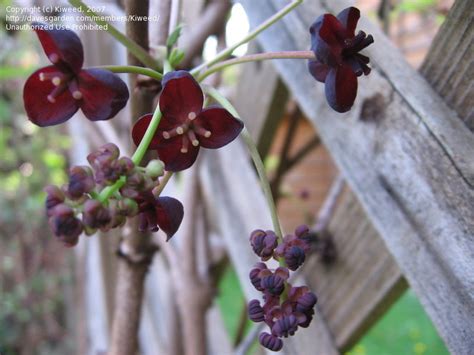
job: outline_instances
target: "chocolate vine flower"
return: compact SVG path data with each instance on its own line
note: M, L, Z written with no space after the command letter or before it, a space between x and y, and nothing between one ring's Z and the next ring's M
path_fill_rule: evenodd
M165 163L166 171L179 171L189 168L197 158L200 146L210 149L215 149L223 147L235 139L243 128L243 122L234 117L226 110L220 107L211 107L203 109L204 98L202 90L192 75L185 71L176 71L165 74L162 83L163 89L159 101L159 106L163 116L156 132L148 148L157 150L159 158ZM136 146L141 142L153 116L149 114L140 118L133 127L132 136Z
M316 60L309 60L308 67L310 72L317 81L324 82L327 101L332 108L338 112L346 112L353 106L357 93L357 76L368 75L371 70L368 66L370 59L358 52L375 42L372 36L360 31L355 36L355 29L360 16L360 11L354 7L349 7L339 13L336 18L333 14L325 14L319 17L310 27L311 39L311 50L316 54Z
M82 69L83 61L83 48L79 38L75 33L69 30L50 29L47 25L39 23L33 23L33 27L38 36L45 53L53 65L42 68L33 73L26 82L24 87L23 96L26 113L31 121L38 126L50 126L65 122L80 108L88 119L94 121L110 119L125 106L129 96L126 84L116 75L106 70L98 69Z
M139 212L139 231L145 232L146 231L156 232L160 228L166 233L168 241L176 232L182 221L184 213L182 203L176 199L169 197L156 197L150 192L144 193L137 199Z

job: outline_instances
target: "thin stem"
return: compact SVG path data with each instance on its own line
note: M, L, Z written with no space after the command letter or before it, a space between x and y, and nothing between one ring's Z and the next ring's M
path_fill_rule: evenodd
M173 172L169 171L167 171L161 180L159 185L158 188L154 191L154 195L157 196L159 196L162 192L169 181L173 174Z
M246 36L240 41L217 54L215 58L207 62L203 63L191 71L191 74L194 75L198 74L203 68L209 67L218 62L226 58L231 55L234 50L240 46L250 41L256 37L260 33L272 25L294 9L296 7L301 4L303 0L295 0L283 8L278 12L269 18L253 30Z
M104 69L110 71L114 73L126 73L139 74L144 75L150 77L159 81L161 81L163 76L161 73L151 69L143 67L137 66L131 66L123 65L125 66L117 65L108 65L104 66L100 66L92 67L93 68Z
M135 152L131 158L135 165L139 165L144 156L160 122L162 115L158 105L155 110L151 121L140 143ZM110 196L111 196L124 185L126 181L126 177L122 177L112 185L103 189L99 195L98 200L103 203L107 201Z
M270 210L274 230L277 236L282 239L283 235L276 208L268 179L266 175L265 168L255 144L252 139L250 134L246 128L244 127L241 134L244 141L249 151L258 174L267 203ZM232 114L236 117L240 117L233 105L215 89L213 87L203 86L204 91Z
M161 120L162 115L158 105L153 114L152 118L148 127L142 139L135 152L131 158L135 165L139 165L145 154L151 141L153 138L157 128Z
M204 73L199 76L199 81L203 80L210 75L227 67L234 65L243 63L260 61L276 59L315 59L315 54L311 51L281 51L279 52L270 52L247 55L241 57L223 61L207 69Z
M99 25L103 26L106 31L112 36L126 47L128 51L145 65L150 68L156 70L160 69L158 64L155 60L149 53L136 43L130 39L111 24L103 19L104 16L96 13L83 2L80 0L68 0L70 4L89 17L93 21Z

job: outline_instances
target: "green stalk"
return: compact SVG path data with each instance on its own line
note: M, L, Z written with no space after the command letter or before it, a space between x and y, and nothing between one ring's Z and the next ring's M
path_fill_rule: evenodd
M157 106L153 114L153 116L145 134L131 159L137 167L143 158L154 135L158 126L162 116L159 106ZM127 179L123 176L112 185L107 187L103 189L99 195L98 200L103 203L124 185Z
M279 52L269 52L247 55L241 57L223 61L211 67L198 77L198 82L203 80L210 75L225 68L230 66L244 63L276 59L315 59L315 54L311 51L283 51Z
M161 73L151 69L143 67L137 66L130 66L126 65L122 66L118 65L108 65L104 66L101 66L91 67L94 68L102 69L110 71L114 73L126 73L139 74L144 75L150 77L159 81L161 81L161 80L163 76Z
M104 26L107 32L126 47L128 51L144 64L144 65L157 71L160 69L158 64L156 60L145 50L139 45L135 42L131 40L124 34L117 29L112 25L106 21L102 19L104 17L96 13L80 0L68 0L70 4L86 15L90 17L93 21L99 25Z
M260 33L272 25L290 12L296 7L301 4L303 0L295 0L269 18L253 30L246 36L241 40L235 44L225 49L216 55L216 57L209 61L204 63L193 69L190 73L193 75L197 74L202 70L226 58L232 54L235 49L244 44L250 41L256 37Z
M249 151L260 179L267 204L270 210L273 228L280 241L282 241L283 235L276 208L272 194L269 182L267 178L263 162L259 154L256 146L252 139L248 131L245 126L242 131L241 135ZM236 117L240 117L238 113L231 103L215 89L209 86L203 86L204 91L232 114Z

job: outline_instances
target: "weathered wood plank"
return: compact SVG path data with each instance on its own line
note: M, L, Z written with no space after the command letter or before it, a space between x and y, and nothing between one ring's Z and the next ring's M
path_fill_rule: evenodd
M356 104L351 112L344 115L333 113L325 103L322 85L318 84L307 74L306 63L275 62L275 66L305 112L318 128L324 142L351 185L393 255L450 349L456 354L467 354L474 346L474 290L473 237L474 225L473 156L473 135L419 75L407 65L402 56L377 27L361 18L360 28L374 35L376 43L368 51L374 63L373 73L369 77L360 79L360 88ZM260 36L260 43L265 50L291 50L306 49L309 45L308 27L315 18L328 10L317 0L305 2L298 10ZM277 0L263 0L258 2L242 0L253 26L275 12L285 2ZM339 1L331 1L326 4L331 12L339 11L346 4ZM368 118L369 108L372 112Z
M272 64L267 62L256 62L242 65L234 101L236 109L245 121L246 125L258 147L259 152L263 158L267 155L274 137L278 125L284 113L285 105L288 99L288 92L275 70ZM251 45L249 51L253 53L259 50L256 45Z
M256 298L260 300L260 294L253 287L249 281L248 274L250 270L257 261L257 257L253 253L248 242L248 236L251 231L258 228L271 228L271 221L263 195L245 150L239 142L235 142L218 151L204 152L202 162L203 166L200 172L206 209L215 223L214 227L223 238L227 246L230 259L235 268L247 300ZM318 313L309 328L300 330L295 338L286 339L283 350L283 354L308 354L312 353L329 355L339 353L334 346L326 325L322 317Z
M330 223L329 227L337 252L337 259L332 265L325 265L315 258L311 258L304 269L306 277L311 287L318 295L320 309L333 335L337 346L343 353L356 343L364 333L395 300L406 290L407 285L399 268L380 237L368 219L363 209L352 192L346 191L341 200Z
M426 59L420 70L432 87L442 96L446 103L458 113L470 130L474 132L474 87L472 81L474 74L474 63L471 56L474 51L474 2L469 0L456 1L434 40Z

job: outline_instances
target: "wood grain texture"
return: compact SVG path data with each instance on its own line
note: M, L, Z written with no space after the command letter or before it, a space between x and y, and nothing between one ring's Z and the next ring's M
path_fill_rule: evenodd
M427 57L420 70L426 79L450 107L456 111L471 131L474 131L474 88L473 84L474 72L474 63L471 56L474 51L474 2L469 0L457 0L453 6L433 42Z
M379 318L406 289L407 285L399 268L380 237L368 219L366 214L357 199L351 191L346 191L341 200L329 225L329 229L337 250L337 258L334 264L324 265L316 258L311 258L304 267L306 277L311 287L318 296L320 309L334 337L337 347L343 352L349 350L375 321Z
M266 229L271 228L271 221L265 201L253 168L250 164L249 158L240 142L235 142L218 151L204 152L202 161L203 167L200 172L206 209L209 212L215 228L223 238L226 244L230 259L235 269L247 300L260 299L260 293L254 289L249 281L248 274L252 267L258 260L249 245L248 238L251 231L259 228ZM318 313L314 320L309 328L300 330L296 336L285 340L285 344L281 354L323 354L327 355L338 354L323 318ZM238 170L238 174L233 173Z
M468 354L474 347L474 281L474 264L472 260L474 253L474 193L473 189L474 155L473 135L454 112L450 109L421 76L407 65L402 56L378 28L362 18L358 28L373 34L376 42L368 51L375 68L369 77L360 78L358 98L351 112L341 115L330 110L325 102L323 88L308 75L305 63L295 61L294 64L275 62L275 67L307 115L317 127L323 140L394 257L451 351L457 354ZM309 44L308 27L317 16L327 11L336 12L348 4L338 1L324 3L314 0L305 2L296 12L289 15L281 22L259 36L262 47L268 51L308 49ZM249 1L242 0L253 26L277 11L286 2L278 0Z

